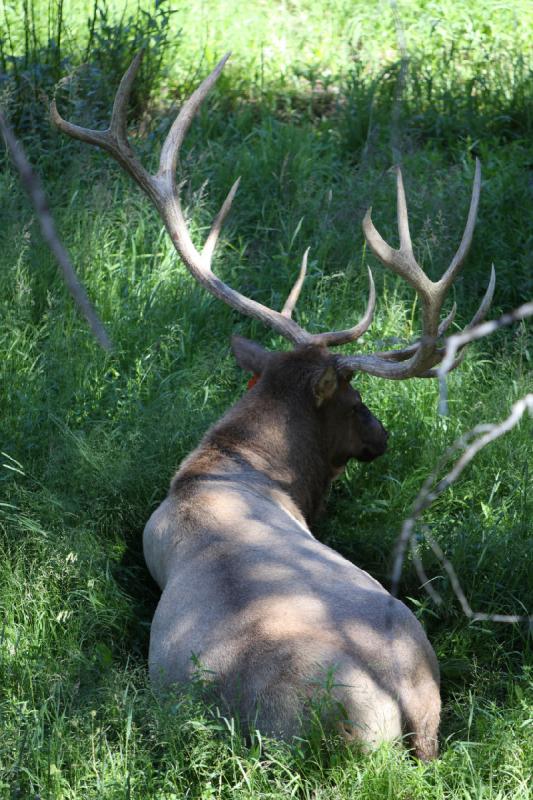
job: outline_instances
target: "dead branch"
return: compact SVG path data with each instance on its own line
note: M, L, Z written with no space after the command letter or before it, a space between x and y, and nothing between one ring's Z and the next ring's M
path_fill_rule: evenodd
M462 331L449 337L446 341L446 352L440 364L435 370L438 377L440 394L439 403L439 413L446 415L448 411L446 376L456 365L458 355L465 345L473 341L489 335L500 328L524 319L533 315L533 302L528 302L510 312L504 314L496 320L487 321L471 327L467 327Z
M15 136L2 113L0 111L0 129L4 137L8 151L19 173L21 181L33 205L38 218L43 237L56 259L67 287L80 312L85 318L98 342L103 349L109 352L113 349L112 343L103 325L91 303L84 287L77 276L67 251L59 238L41 181L29 162L22 146Z
M480 450L515 427L527 410L533 417L533 393L529 393L513 405L510 415L500 423L480 424L454 442L439 460L435 468L425 481L414 503L411 515L404 521L401 533L397 541L392 576L391 594L397 597L406 549L410 543L413 552L415 568L424 588L432 599L439 605L443 602L442 597L430 583L416 550L415 524L423 513L459 476ZM493 614L472 611L453 567L438 544L424 525L423 533L430 546L450 578L451 586L466 616L473 621L488 621L514 623L527 621L533 627L533 615L515 615ZM485 323L468 332L453 337L448 341L458 340L457 347L461 346L463 337L470 335L469 341L477 338L517 319L521 319L533 312L533 302L523 306L493 322ZM441 469L458 451L464 451L444 477L437 481ZM530 307L529 314L523 311ZM485 329L485 333L479 333L480 329ZM453 356L449 363L453 363Z

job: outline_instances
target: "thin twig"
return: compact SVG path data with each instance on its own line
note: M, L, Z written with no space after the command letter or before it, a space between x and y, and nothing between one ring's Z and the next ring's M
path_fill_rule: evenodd
M4 137L8 150L20 176L21 181L29 196L37 215L43 237L51 250L57 261L68 289L78 308L87 321L98 342L104 350L109 352L113 350L113 345L104 327L90 301L84 287L77 276L67 251L59 238L41 181L29 162L21 144L17 139L0 111L0 130Z
M458 353L465 345L472 341L479 339L492 333L500 328L524 319L533 315L533 302L528 302L510 312L506 313L496 320L487 321L450 336L446 341L446 351L444 357L436 370L439 381L440 396L439 401L439 413L446 415L448 411L446 376L453 367Z
M527 410L533 417L533 393L529 393L514 404L508 417L500 423L480 424L454 442L440 459L435 468L425 481L413 505L412 513L404 522L401 533L397 541L392 576L391 595L397 596L406 550L410 543L414 553L416 541L414 529L417 520L423 513L459 476L480 450L515 427ZM452 589L457 597L466 616L475 621L489 621L515 623L526 621L533 625L533 615L515 615L493 614L472 611L453 567L438 544L424 526L423 533L430 546L450 578ZM442 604L442 597L430 584L419 556L413 560L423 586L432 599L438 604ZM437 477L444 463L448 462L451 456L462 450L464 451L444 477L437 481ZM508 322L499 320L481 325L477 329L490 327L489 333ZM505 318L522 319L521 313L531 303L525 305L505 316ZM473 334L467 342L486 334L475 334L475 328L470 331L452 338L460 340L469 334Z

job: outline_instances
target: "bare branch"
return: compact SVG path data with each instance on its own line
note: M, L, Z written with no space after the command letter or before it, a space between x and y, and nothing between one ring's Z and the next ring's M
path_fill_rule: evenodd
M22 184L27 192L36 212L43 237L50 248L57 261L68 289L80 312L85 318L98 342L103 349L109 352L113 349L112 343L104 327L90 301L85 289L76 274L67 251L57 233L54 221L49 209L47 199L40 179L29 162L21 144L17 139L0 111L0 129L4 137L8 150L20 176Z
M499 319L477 324L449 337L446 342L446 352L439 366L434 371L434 375L438 377L440 390L439 412L444 415L448 413L446 375L454 368L458 354L467 344L490 334L502 327L524 319L533 315L533 302L529 302L503 315ZM486 302L484 298L482 305Z
M502 436L516 426L527 410L533 417L533 393L529 393L514 404L508 417L500 423L480 424L454 442L439 460L435 468L425 481L414 503L411 515L405 520L396 544L391 584L391 595L397 596L406 550L410 543L414 553L416 541L414 530L416 522L427 508L453 483L481 449ZM453 567L438 544L424 525L423 533L430 546L450 578L452 588L466 616L474 621L489 621L514 623L526 621L533 625L533 616L519 615L490 614L472 611ZM433 600L440 605L443 601L441 596L430 583L419 556L414 558L415 567L425 589ZM464 451L443 478L436 480L444 464L459 451ZM503 317L490 324L495 331ZM505 317L512 317L527 306L523 306ZM533 314L533 304L526 304L531 306Z

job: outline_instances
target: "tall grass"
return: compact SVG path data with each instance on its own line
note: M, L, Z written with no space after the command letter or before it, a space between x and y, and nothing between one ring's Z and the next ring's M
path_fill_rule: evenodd
M46 184L61 235L118 348L113 356L103 356L70 303L13 170L4 156L0 182L0 422L2 458L0 512L0 798L226 798L525 798L531 797L533 673L530 633L523 628L465 621L442 572L420 545L428 571L447 601L441 609L431 606L408 564L402 585L404 599L422 620L438 653L443 679L442 757L429 767L415 764L400 749L384 748L365 758L321 733L291 746L241 737L236 724L205 705L193 688L163 705L154 698L146 679L147 636L158 594L143 564L139 539L146 519L164 495L173 470L212 422L245 390L245 380L230 359L227 341L235 330L277 348L286 345L256 323L237 317L194 285L167 241L161 222L128 179L106 156L62 138L48 127L46 96L69 69L75 77L57 91L63 114L86 124L104 124L121 71L138 44L152 43L132 108L132 136L144 162L151 165L178 102L230 46L235 52L215 92L190 132L182 160L183 198L198 243L236 175L243 177L215 267L230 285L280 308L306 246L311 245L309 276L297 317L312 330L349 325L366 305L365 263L372 264L380 297L372 331L359 346L370 350L395 337L411 339L419 329L412 291L380 266L364 249L359 223L369 203L385 239L396 241L390 135L400 62L393 10L377 3L208 3L175 9L171 4L28 3L4 6L1 98ZM498 275L494 314L531 297L531 99L527 55L527 10L520 4L441 2L400 6L410 62L397 118L415 247L432 278L444 270L460 239L468 206L475 154L482 158L484 179L473 250L453 291L462 325L480 301L493 261ZM356 381L365 399L392 432L390 453L370 466L353 465L333 489L316 534L386 583L393 541L422 481L444 448L460 433L480 421L498 419L532 386L533 338L527 323L478 344L450 381L450 417L436 415L436 386L430 381L388 382L361 375ZM424 519L452 560L475 610L517 612L533 609L531 422L484 451L464 476Z

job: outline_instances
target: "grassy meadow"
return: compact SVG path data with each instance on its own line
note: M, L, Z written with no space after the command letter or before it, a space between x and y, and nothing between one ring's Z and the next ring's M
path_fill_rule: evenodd
M420 539L426 571L446 601L438 608L426 597L410 561L405 565L400 594L424 624L441 663L443 707L440 759L424 766L400 748L383 747L369 757L350 751L320 730L292 745L240 737L238 725L203 703L194 687L166 703L157 702L146 679L149 626L158 595L142 559L141 536L145 521L166 492L173 471L206 430L245 390L246 379L233 362L228 344L233 331L256 338L268 347L287 347L277 336L228 309L195 284L177 258L150 203L107 155L59 135L48 122L48 102L55 90L63 116L90 126L105 126L118 80L138 47L148 45L130 108L131 136L144 163L152 167L179 104L228 49L233 55L187 138L179 167L183 201L198 244L235 178L243 176L214 267L229 284L264 303L280 309L308 245L309 273L296 316L311 331L347 327L363 314L367 293L366 264L372 266L379 297L373 326L356 347L368 352L417 336L420 319L412 290L365 251L360 222L370 203L377 228L391 244L397 243L394 178L389 168L401 153L415 252L432 279L443 273L460 241L469 205L475 156L482 161L483 185L473 248L445 306L458 303L457 326L467 323L483 296L493 262L498 275L492 317L533 298L533 159L532 6L522 0L419 0L385 3L356 0L205 0L201 3L7 0L0 10L0 104L43 180L60 235L116 347L112 355L104 354L75 310L8 156L0 154L0 800L286 798L313 800L527 800L533 796L533 646L528 626L468 622L443 570ZM387 381L363 375L354 380L364 399L391 432L389 453L370 465L352 465L333 487L316 535L388 585L394 542L426 475L449 444L477 423L504 419L514 401L533 389L532 322L509 327L472 346L463 365L448 378L450 416L439 415L436 381ZM533 614L533 424L526 418L511 433L486 449L423 518L454 566L475 611Z

